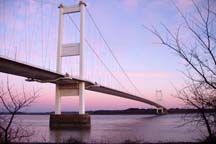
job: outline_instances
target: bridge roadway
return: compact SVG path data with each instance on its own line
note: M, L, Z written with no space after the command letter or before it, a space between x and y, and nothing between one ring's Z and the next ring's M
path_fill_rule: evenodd
M26 77L28 82L29 81L35 81L43 83L50 83L66 85L69 84L77 84L80 82L84 82L85 84L85 89L88 90L117 96L141 102L160 108L167 109L161 105L154 102L141 97L136 96L132 94L110 88L105 86L99 85L96 83L87 80L81 79L71 76L62 74L42 68L28 64L2 56L0 56L0 72L11 74L19 76Z

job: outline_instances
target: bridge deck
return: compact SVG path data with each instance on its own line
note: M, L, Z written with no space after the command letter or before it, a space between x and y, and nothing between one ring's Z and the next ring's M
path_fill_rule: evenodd
M64 84L72 84L81 82L85 82L85 89L92 91L113 95L125 98L142 102L160 108L164 108L164 107L154 102L137 96L120 91L107 87L98 85L92 82L87 80L83 80L75 77L68 76L52 71L41 68L36 66L31 66L33 65L23 63L19 61L16 61L12 59L0 56L0 72L11 74L28 78L28 80L32 81L36 81L40 82L45 83Z

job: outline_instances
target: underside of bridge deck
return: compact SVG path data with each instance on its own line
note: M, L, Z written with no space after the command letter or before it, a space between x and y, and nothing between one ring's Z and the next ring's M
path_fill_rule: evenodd
M26 77L28 82L29 81L35 81L43 83L51 83L61 85L73 84L77 84L77 85L81 82L85 82L85 89L88 90L112 95L129 99L145 103L156 107L165 109L164 107L154 102L141 97L140 97L121 91L97 84L96 82L92 82L87 80L83 80L76 77L70 76L67 73L66 75L62 74L42 68L28 64L24 63L0 56L0 72L11 74L19 76Z

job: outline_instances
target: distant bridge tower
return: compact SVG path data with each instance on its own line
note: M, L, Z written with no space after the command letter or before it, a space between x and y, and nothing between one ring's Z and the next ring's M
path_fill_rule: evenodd
M58 40L57 61L57 68L56 66L57 73L61 73L62 67L62 57L69 56L79 56L80 58L79 71L79 75L80 79L84 79L84 51L85 31L85 9L86 5L83 0L80 0L79 4L70 7L66 7L61 4L59 7L60 11L59 12L59 21ZM64 96L78 96L79 94L79 114L85 114L85 98L84 96L85 86L84 82L79 82L79 84L72 84L68 86L69 85L56 84L56 88L55 109L55 114L57 114L57 115L61 114L61 97ZM76 12L80 12L80 42L78 43L71 43L63 44L63 35L64 19L64 15L67 14L74 13L78 13Z

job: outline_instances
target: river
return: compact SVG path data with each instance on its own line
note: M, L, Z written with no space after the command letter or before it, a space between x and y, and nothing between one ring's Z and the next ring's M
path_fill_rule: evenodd
M110 143L108 142L117 143L122 142L126 140L148 142L169 142L190 141L192 142L200 140L206 132L204 128L197 127L195 123L191 123L184 126L179 126L183 123L182 116L184 115L171 114L173 115L163 115L159 116L151 115L91 115L91 129L87 130L79 130L53 131L49 130L49 115L18 115L16 118L17 124L21 124L25 127L31 131L34 131L34 136L30 137L29 141L34 142L61 142L66 141L69 139L77 139L86 142L99 142Z

